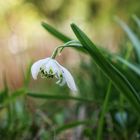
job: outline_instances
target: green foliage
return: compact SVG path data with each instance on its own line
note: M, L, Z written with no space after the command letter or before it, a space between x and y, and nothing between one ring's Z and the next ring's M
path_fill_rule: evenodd
M59 95L55 95L45 94L47 93L42 94L38 93L39 94L35 93L29 93L26 95L36 98L48 99L51 100L49 99L56 100L74 100L84 102L93 102L93 100L79 97L68 96L66 95L67 96L62 95L64 96Z
M104 72L112 81L116 87L117 87L119 91L123 93L129 101L134 107L137 111L137 113L139 113L140 107L140 98L138 94L132 86L128 81L124 75L114 66L108 61L107 60L102 54L90 40L76 25L72 24L72 28L76 35L78 39L79 39L83 46L88 52L91 56Z
M139 71L140 73L139 67L134 64L130 62L129 62L123 58L120 58L119 54L118 56L107 52L100 48L97 48L78 27L73 24L72 23L72 27L76 35L81 43L81 47L83 47L87 50L85 51L88 52L95 61L97 65L99 65L102 70L107 76L110 80L111 79L115 86L119 89L120 93L123 93L128 100L129 102L132 106L131 107L127 105L128 107L124 106L126 105L126 101L125 101L123 96L121 94L120 97L120 101L119 98L117 98L115 99L119 101L118 102L117 108L122 111L125 108L132 110L136 110L137 114L137 116L139 116L139 112L140 108L139 109L140 103L140 98L139 93L140 89L136 87L140 86L139 85ZM122 137L126 139L128 139L128 134L127 134L129 130L123 130L124 132ZM80 46L71 42L67 45L68 44L64 44L64 46L74 46L77 48ZM101 125L99 130L98 131L98 135L102 133L101 130L104 125L103 126ZM133 122L137 120L133 119L138 117L131 115L133 116L131 121ZM133 130L134 134L136 131L139 127L139 122L138 125L136 127L135 132ZM61 41L66 42L58 36L54 36L60 39ZM110 101L113 107L114 102L115 102L113 98L113 102ZM111 114L112 115L110 116L115 117L115 114L110 112ZM102 113L103 115L101 115L102 120L103 120L104 113ZM133 136L130 138L134 139L137 137ZM95 69L96 66L94 64L94 68L92 67L91 69ZM116 123L114 122L115 127L118 127ZM117 139L115 135L111 137L114 137L114 139ZM101 136L98 136L98 139L101 139ZM112 92L113 94L114 92L114 88L113 88ZM134 47L134 49L139 49L136 47ZM104 91L104 89L102 86L102 91ZM96 83L94 78L94 84ZM99 91L99 89L98 89L94 91ZM130 126L131 129L133 124L131 125ZM113 110L116 108L112 107ZM128 111L126 112L129 114L131 116ZM92 73L95 73L95 71L93 72L92 70ZM92 74L88 72L91 76ZM126 126L128 124L125 124L125 128ZM102 100L104 99L100 99L100 101ZM91 89L94 90L94 88ZM112 116L113 114L114 114L114 116ZM121 137L122 136L118 137L121 138ZM101 83L104 84L106 83ZM89 91L89 86L88 89ZM114 96L116 95L111 95ZM132 108L134 109L129 109Z
M120 19L116 17L116 20L118 23L127 34L133 45L135 51L136 57L139 63L140 63L140 40L139 39L136 35L131 29L132 28L128 28L130 27L122 21Z

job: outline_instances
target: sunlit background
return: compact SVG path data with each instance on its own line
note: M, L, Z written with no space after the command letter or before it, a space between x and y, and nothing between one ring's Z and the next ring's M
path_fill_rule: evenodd
M1 0L0 3L0 53L1 51L0 60L0 72L1 74L0 87L2 87L3 75L5 73L11 87L12 88L16 88L22 85L22 74L26 68L27 64L38 59L50 56L54 48L62 43L58 41L49 34L42 28L41 23L43 21L45 21L69 36L75 38L70 28L70 24L74 22L84 29L98 45L106 47L112 50L112 51L116 51L123 35L123 33L115 22L113 17L117 16L126 21L130 23L134 14L138 16L140 15L139 9L140 7L136 0L126 0L122 1L118 0L111 1L111 0L104 1L104 0L66 0L16 0L7 0L5 1ZM64 56L66 60L70 62L68 63L77 64L73 67L77 67L80 60L79 54L74 51L67 49L62 55L61 57L62 61ZM71 57L74 58L76 59L71 59Z
M140 4L139 0L0 0L0 90L4 89L4 82L5 76L9 89L12 91L22 88L26 72L29 67L29 65L37 60L50 56L55 48L63 43L51 35L41 26L41 22L44 21L72 38L76 39L70 27L70 23L75 23L87 33L96 45L106 48L111 52L116 53L125 47L130 45L130 41L126 41L126 35L115 20L115 17L118 17L137 31L133 20L133 16L136 15L140 18ZM77 85L81 86L80 92L85 96L90 97L92 92L92 80L95 79L100 84L100 79L96 79L96 75L92 75L93 79L88 75L92 70L88 70L89 66L91 62L89 57L75 50L67 47L57 59L60 63L69 69L75 78ZM43 102L46 106L42 106L42 101L35 101L31 99L26 99L26 104L29 108L28 112L32 117L32 113L38 112L44 118L44 114L39 110L37 106L41 106L43 111L47 108L46 115L50 111L54 116L53 121L60 125L70 120L74 120L75 116L70 114L74 112L73 106L75 106L75 102L57 102L47 103ZM54 80L46 80L39 78L36 82L30 77L31 78L29 87L30 91L41 92L46 92L52 94L63 94L63 92L69 95L69 90L67 86L61 87L55 84ZM66 135L62 135L62 139L73 140L71 131L64 134ZM45 132L44 125L39 122L41 126L40 130ZM102 92L99 87L99 95L103 98ZM69 112L63 109L66 105L69 108ZM91 130L84 132L90 135ZM95 104L93 110L99 108ZM98 90L98 84L94 85ZM1 112L0 117L5 116ZM55 108L55 104L60 107ZM39 125L33 129L38 129ZM29 133L24 132L26 136ZM104 89L107 85L103 85ZM89 105L89 110L92 108ZM30 126L31 122L27 124ZM52 107L53 111L49 108ZM42 138L43 140L48 138ZM85 114L84 118L86 118Z

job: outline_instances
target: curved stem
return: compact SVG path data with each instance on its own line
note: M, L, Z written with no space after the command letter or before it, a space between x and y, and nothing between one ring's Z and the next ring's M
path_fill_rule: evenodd
M52 54L51 57L53 59L55 59L56 55L57 55L60 48L64 47L65 46L60 46L56 48L55 49Z

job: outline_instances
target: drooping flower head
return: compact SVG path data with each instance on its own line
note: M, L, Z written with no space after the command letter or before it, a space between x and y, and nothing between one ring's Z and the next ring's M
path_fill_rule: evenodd
M68 86L72 91L77 91L77 88L73 78L70 72L65 68L59 64L56 60L49 57L49 58L39 60L32 65L31 70L32 75L33 79L35 79L36 80L39 73L40 73L42 78L52 78L54 77L58 79L58 80L59 81L55 82L61 86L63 86L66 82Z

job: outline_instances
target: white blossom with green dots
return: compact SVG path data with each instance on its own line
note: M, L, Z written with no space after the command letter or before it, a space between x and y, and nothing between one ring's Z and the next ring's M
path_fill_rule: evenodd
M35 79L36 80L39 73L40 73L41 77L44 78L52 78L54 77L58 79L58 80L59 81L55 82L61 86L63 86L66 82L68 86L72 91L77 91L77 88L75 83L73 77L69 71L58 63L56 60L49 57L49 58L39 60L32 65L31 70L32 75L33 79Z

